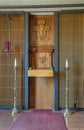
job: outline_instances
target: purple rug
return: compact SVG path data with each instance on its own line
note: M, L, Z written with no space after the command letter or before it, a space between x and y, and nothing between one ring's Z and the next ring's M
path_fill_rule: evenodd
M67 130L64 118L62 114L63 113L52 111L53 110L41 109L35 109L28 111L24 111L20 113L20 114L15 121L14 121L9 129L10 130Z

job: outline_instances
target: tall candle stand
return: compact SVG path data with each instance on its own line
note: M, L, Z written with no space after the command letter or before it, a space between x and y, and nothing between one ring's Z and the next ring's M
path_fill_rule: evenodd
M17 76L16 78L18 66L16 64L16 60L15 58L14 71L14 95L13 99L14 101L14 107L12 112L12 116L13 116L18 113L17 106L16 108L17 102L16 104L17 100L17 81L16 83L17 79L16 80Z
M64 114L64 116L69 115L71 115L72 114L70 110L69 109L69 72L70 66L69 68L68 64L66 60L66 68L65 66L66 74L66 93L65 102L66 108Z

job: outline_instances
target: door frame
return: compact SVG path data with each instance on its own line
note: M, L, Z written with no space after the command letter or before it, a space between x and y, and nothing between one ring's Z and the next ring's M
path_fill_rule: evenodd
M29 62L28 60L29 54L28 50L29 46L28 47L29 43L29 14L27 11L24 16L25 16L24 20L25 19L24 31L25 35L24 38L25 36L24 40L25 38L24 53L25 51L24 60L25 69L24 84L24 90L25 88L24 95L24 109L29 109L29 85L28 80L29 82L28 71ZM58 16L59 16L57 12L54 12L54 28L55 26L54 33L54 110L58 110Z

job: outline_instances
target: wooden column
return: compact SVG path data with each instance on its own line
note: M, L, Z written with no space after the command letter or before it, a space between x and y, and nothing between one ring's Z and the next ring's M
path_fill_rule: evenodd
M55 73L54 80L54 109L57 110L58 110L58 25L59 27L58 22L59 15L56 11L54 14L54 21L55 27L54 25L55 30L54 31L54 69Z
M24 25L25 23L24 28L25 28L24 33L25 33L24 37L25 41L24 40L25 44L24 51L25 52L24 59L25 70L23 71L25 71L24 84L25 88L24 93L24 109L28 109L28 104L29 106L28 102L29 96L29 92L28 79L28 49L29 51L28 46L29 36L28 38L29 34L29 25L28 27L29 23L29 15L26 11L25 16L25 20Z

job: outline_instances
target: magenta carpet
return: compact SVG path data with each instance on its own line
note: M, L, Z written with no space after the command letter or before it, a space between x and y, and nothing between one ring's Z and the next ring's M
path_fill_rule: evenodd
M13 123L9 129L10 130L67 130L64 118L62 114L63 113L57 112L55 112L51 110L41 109L35 109L28 111L24 111L20 113L20 114L17 118Z

